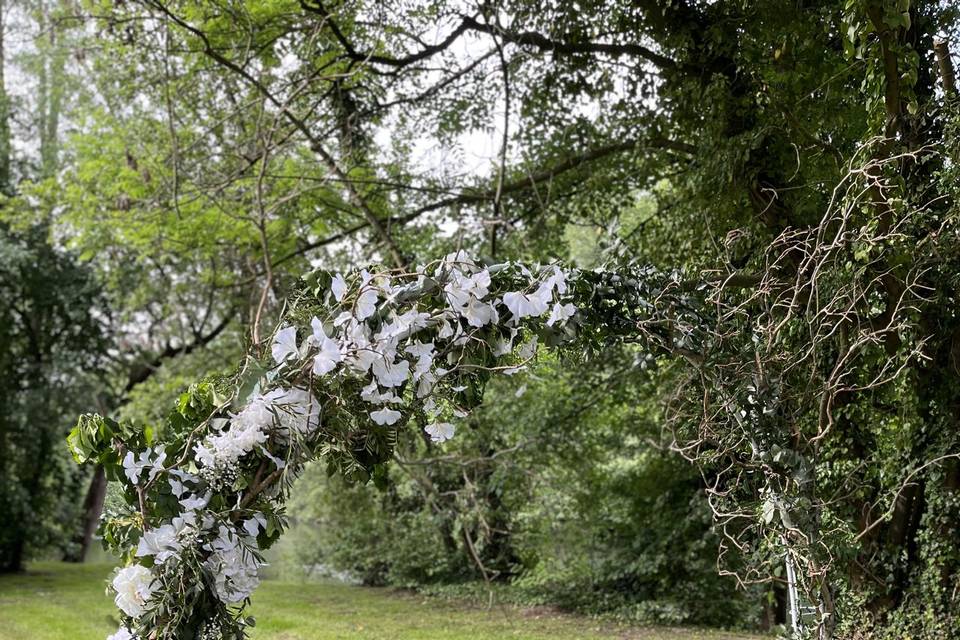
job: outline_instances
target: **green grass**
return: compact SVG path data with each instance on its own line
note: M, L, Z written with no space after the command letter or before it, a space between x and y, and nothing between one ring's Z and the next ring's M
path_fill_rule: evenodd
M697 630L665 629L644 629L610 626L590 619L558 614L548 610L499 607L487 608L394 591L315 582L294 583L269 580L256 592L251 613L258 619L251 637L257 640L329 640L340 639L397 640L486 640L490 639L547 640L617 638L625 640L731 640L748 637ZM108 564L74 565L55 563L35 563L26 574L0 577L0 640L103 640L118 624L111 598L104 591L111 568Z

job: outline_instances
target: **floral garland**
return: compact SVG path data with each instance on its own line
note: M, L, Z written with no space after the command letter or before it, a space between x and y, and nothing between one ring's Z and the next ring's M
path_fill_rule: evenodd
M111 582L123 624L108 640L243 638L254 622L243 611L258 583L263 553L284 530L284 500L304 463L321 456L334 470L356 479L380 481L402 426L412 421L420 425L425 437L438 444L455 436L458 422L480 401L484 384L492 373L514 374L534 357L538 344L594 347L617 335L642 336L649 345L695 345L700 321L676 274L663 275L651 269L635 270L631 277L567 270L554 265L530 269L515 263L486 267L460 252L409 273L363 270L346 276L319 271L305 277L305 289L273 336L269 357L251 355L236 377L193 385L159 430L141 430L94 415L83 416L68 439L76 460L103 463L109 477L123 482L127 508L105 514L101 529L106 546L126 560ZM662 306L674 310L668 331L646 331L643 319Z

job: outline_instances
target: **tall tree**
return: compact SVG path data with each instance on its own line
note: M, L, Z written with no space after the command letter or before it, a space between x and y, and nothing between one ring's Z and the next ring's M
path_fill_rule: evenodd
M12 182L11 167L12 159L10 121L11 114L10 105L10 98L7 92L6 79L7 51L7 3L3 0L0 4L0 192L9 196L12 192Z
M0 314L0 365L3 383L0 393L0 480L5 488L0 497L0 514L5 524L0 533L0 571L20 571L29 551L42 551L50 544L63 544L72 532L63 524L73 519L76 476L66 464L61 439L68 430L68 416L86 403L84 399L95 385L86 373L98 368L106 345L103 327L97 315L102 298L90 269L78 265L74 256L47 245L47 229L34 228L22 233L12 233L5 227L0 230L0 289L5 303Z

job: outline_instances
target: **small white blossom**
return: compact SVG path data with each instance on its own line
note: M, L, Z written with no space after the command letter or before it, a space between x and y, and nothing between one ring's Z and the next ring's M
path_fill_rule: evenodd
M438 379L437 375L429 370L421 374L417 383L416 394L417 398L423 398L429 395L432 391Z
M256 513L250 518L244 521L242 525L248 536L255 538L261 530L266 531L266 517L260 512Z
M172 468L168 470L168 482L171 488L171 493L180 500L181 504L184 504L183 495L192 495L191 490L187 485L188 483L197 485L201 482L201 478L195 475L176 468Z
M331 288L334 298L338 303L341 302L347 289L347 284L343 277L339 272L332 279Z
M182 535L186 530L195 528L196 524L195 514L190 511L181 516L175 517L170 523L145 531L138 544L136 552L136 557L154 556L157 563L161 564L171 557L176 556L183 547Z
M430 436L432 441L436 443L441 443L446 441L452 439L455 433L455 426L451 423L442 422L427 425L424 430Z
M402 414L398 411L385 407L381 409L370 413L371 418L377 425L392 425L400 419Z
M416 331L427 327L431 317L430 314L421 312L416 309L412 309L402 314L395 315L390 323L385 324L375 336L378 340L394 338L404 335L408 335Z
M354 316L358 321L362 321L372 316L375 312L378 299L378 292L374 289L368 288L360 294L356 302Z
M321 322L315 317L312 321L313 332L312 340L319 350L314 359L313 372L316 375L324 375L334 370L337 364L343 361L344 357L343 351L341 347L338 343L327 336L323 329Z
M512 352L513 348L513 339L516 334L516 330L514 328L509 338L497 338L492 346L492 352L494 356L498 357L506 355Z
M497 322L499 318L496 309L494 305L471 298L468 302L466 306L462 308L461 312L471 326L478 328L482 327L492 322Z
M546 322L547 326L552 326L556 323L561 323L565 322L575 314L577 310L575 305L571 303L563 305L558 302L553 305L550 317Z
M384 387L397 387L402 385L410 375L410 365L409 361L402 359L394 362L392 356L385 356L374 361L372 367L372 371L379 384Z
M278 400L274 392L267 396L258 394L250 398L247 404L238 414L233 417L226 429L212 433L194 447L196 461L203 467L208 469L207 474L218 475L221 471L235 469L238 460L268 439L268 432L277 420L277 410L274 404ZM210 479L207 475L202 474L205 478Z
M299 354L296 337L296 327L289 326L279 330L275 336L272 348L272 355L277 364L281 364L291 358L297 358Z
M553 265L553 274L545 280L542 286L547 288L548 292L554 289L561 295L567 292L566 276L565 272L557 265Z
M414 370L413 378L417 380L431 368L433 361L433 354L435 346L433 342L426 343L412 343L407 345L403 350L417 358Z
M186 497L179 500L179 503L185 511L195 511L205 508L212 496L211 492L207 491L202 497L194 494L190 494Z
M549 303L549 299L542 295L542 291L538 290L535 294L528 294L521 292L509 292L503 295L503 302L517 320L530 316L538 317L547 311Z
M172 523L145 531L138 544L136 552L136 557L155 556L155 560L158 564L162 564L170 557L176 554L181 548L178 539L178 532Z
M304 435L312 433L320 424L320 408L319 403L309 391L299 388L291 389L274 389L263 396L265 401L270 404L272 417L279 427L278 432L286 436L291 431Z
M538 342L538 338L535 334L524 344L520 348L518 352L518 357L523 360L531 359L536 353Z
M466 276L455 270L451 275L451 279L443 288L451 308L457 313L467 319L470 325L478 328L498 319L494 306L481 300L488 295L488 288L491 282L490 273L485 269L471 276Z
M361 390L361 398L368 403L375 404L402 403L401 399L391 392L380 392L375 380Z
M156 450L149 448L139 453L141 454L135 459L133 451L128 451L123 460L123 464L124 472L131 484L137 485L140 481L141 473L148 468L148 473L146 482L151 482L159 472L163 470L163 464L166 458L166 452L158 449L159 453L155 459L151 461L151 456Z

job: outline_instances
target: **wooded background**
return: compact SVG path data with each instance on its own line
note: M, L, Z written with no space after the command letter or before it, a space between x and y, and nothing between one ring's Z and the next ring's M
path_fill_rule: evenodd
M365 582L445 590L499 589L504 597L645 621L768 628L787 622L785 540L803 577L805 606L822 608L840 638L946 638L960 636L960 414L960 367L957 89L950 48L960 24L954 2L926 0L545 2L534 0L482 2L265 0L248 2L1 0L0 7L0 496L0 568L15 572L28 558L55 555L82 562L111 491L102 470L75 467L62 441L78 413L94 411L148 428L162 419L188 381L230 373L246 349L267 337L303 274L313 267L413 266L462 247L488 260L562 261L589 269L648 264L737 291L736 311L722 316L723 349L710 364L762 431L762 444L747 442L728 402L710 403L689 367L621 345L573 363L545 355L532 373L495 383L456 440L441 447L401 439L385 489L326 476L320 464L302 478L289 514L295 529L283 551L290 563L350 571Z

